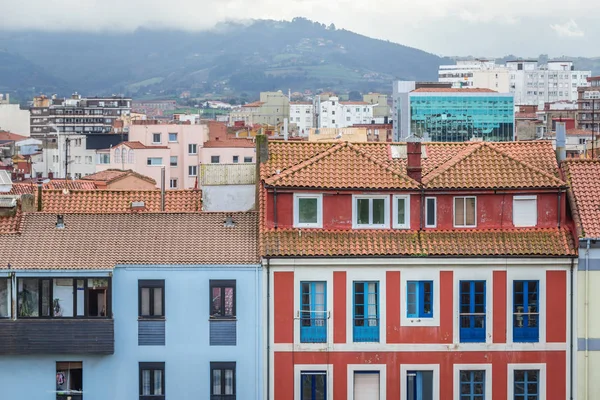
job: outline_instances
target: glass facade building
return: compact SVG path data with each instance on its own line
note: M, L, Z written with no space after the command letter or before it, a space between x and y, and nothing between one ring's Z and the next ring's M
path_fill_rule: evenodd
M459 142L468 141L474 138L486 141L514 141L514 97L510 94L487 92L477 93L441 92L420 92L416 91L409 94L410 104L410 134L420 137L427 136L429 141L438 142Z

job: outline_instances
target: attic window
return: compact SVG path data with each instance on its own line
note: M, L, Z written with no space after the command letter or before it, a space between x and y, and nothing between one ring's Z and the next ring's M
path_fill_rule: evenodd
M231 216L227 216L224 222L224 227L235 227L236 225L236 224Z
M145 207L145 202L143 201L132 201L130 205L130 208L133 210L137 210L144 209Z
M61 215L57 215L57 220L55 226L58 229L63 229L65 228L64 217Z

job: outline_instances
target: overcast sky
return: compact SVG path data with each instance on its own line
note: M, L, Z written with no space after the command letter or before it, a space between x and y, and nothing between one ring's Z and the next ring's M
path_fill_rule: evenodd
M290 19L296 16L302 16L328 24L333 22L337 28L343 28L369 36L396 42L442 55L481 56L491 57L512 54L523 56L536 56L543 53L551 56L600 56L600 48L593 39L600 35L600 2L591 0L325 0L77 0L0 0L0 29L88 30L133 30L139 27L164 27L197 30L209 29L222 20L247 18Z

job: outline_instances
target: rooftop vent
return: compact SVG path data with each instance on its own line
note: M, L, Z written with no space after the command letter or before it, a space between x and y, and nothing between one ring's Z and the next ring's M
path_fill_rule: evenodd
M225 219L224 223L224 227L228 228L235 227L236 225L236 224L231 216L227 216Z
M64 218L63 215L57 215L57 220L55 226L58 229L65 229L66 226L64 222Z
M132 211L143 210L145 209L145 202L143 201L132 201L130 205L130 207Z
M407 159L408 156L406 144L396 144L390 146L391 150L391 155L392 159ZM421 156L422 160L427 158L427 153L426 146L421 146Z

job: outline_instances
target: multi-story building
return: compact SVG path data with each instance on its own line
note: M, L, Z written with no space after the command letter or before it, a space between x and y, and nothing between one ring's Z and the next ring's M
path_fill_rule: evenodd
M59 98L55 95L49 98L44 95L34 97L33 104L30 110L31 116L31 137L42 138L48 136L55 136L59 132L70 134L82 134L86 135L111 132L114 121L128 115L131 110L131 99L119 96L84 98L75 92L70 98Z
M600 338L600 317L595 311L600 304L600 300L595 293L596 285L600 280L600 214L600 210L597 206L600 202L600 161L591 159L579 159L562 162L562 168L565 176L570 185L568 196L575 225L575 232L578 239L579 249L579 261L575 271L576 298L577 302L573 325L577 353L576 364L576 383L575 398L585 400L595 399L600 391Z
M285 118L289 118L290 114L290 104L289 97L284 94L280 91L275 92L261 92L259 101L247 104L232 110L229 116L229 124L233 126L235 122L243 121L246 125L261 124L275 126L283 123Z
M133 121L129 131L129 140L111 148L97 151L98 157L97 171L102 171L108 169L130 169L142 175L149 176L157 182L161 182L161 168L165 167L166 186L172 189L188 189L197 187L198 167L200 163L200 150L208 138L208 127L203 124L177 123L160 123L155 120L146 120L144 121Z
M10 98L9 94L0 94L0 131L6 131L29 137L30 133L30 111L21 109L19 104L10 104Z
M266 275L268 307L266 371L271 399L350 399L354 400L417 399L562 399L570 397L573 337L569 328L572 309L570 270L577 264L577 252L567 221L565 189L551 144L541 142L481 143L378 144L271 142L263 149L264 140L256 140L261 145L260 240Z
M509 141L514 139L514 108L513 95L509 93L498 93L488 89L465 89L418 87L416 82L406 81L395 81L393 87L393 115L394 139L398 141L412 136L425 137L432 141L447 141L452 142L472 140L499 141Z
M314 128L315 118L315 108L313 102L294 102L290 102L290 117L289 121L290 125L290 132L295 136L307 136L311 128Z
M318 98L315 104L316 114L317 128L345 128L357 124L365 124L373 122L373 104L362 101L340 101L337 96L332 96L325 100Z
M134 191L120 191L110 195L103 191L87 191L80 198L86 206L71 213L58 202L54 213L34 213L33 195L16 205L3 201L0 211L0 253L5 262L0 268L0 356L3 397L44 400L165 399L262 399L262 332L261 323L262 275L257 250L257 213L202 213L180 208L180 212L144 212L142 196L136 196ZM115 199L129 195L132 209L114 211ZM185 191L174 191L180 198L174 202L181 207L190 203ZM160 204L160 191L153 190L154 204ZM52 197L70 198L59 190Z
M480 60L473 61L460 61L455 65L444 65L439 68L439 82L451 82L456 87L488 88L500 92L509 92L514 94L515 104L526 104L537 105L549 102L577 100L577 87L587 85L586 79L591 75L591 71L582 71L576 70L572 61L548 61L546 65L540 65L537 60L515 60L507 62L506 65L497 65L494 61Z
M135 100L132 104L132 110L138 113L155 115L157 110L161 116L163 111L172 111L177 109L177 104L176 100Z
M373 118L376 123L387 123L386 118L390 118L390 108L388 104L388 96L384 94L378 93L369 93L363 95L363 101L373 105Z
M578 108L577 124L579 128L582 129L592 130L596 132L600 132L599 128L600 126L600 76L596 76L587 78L588 86L577 88L578 94L577 100Z

